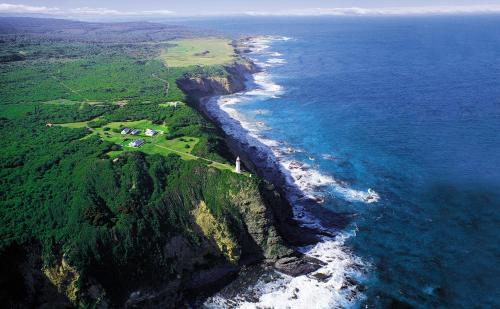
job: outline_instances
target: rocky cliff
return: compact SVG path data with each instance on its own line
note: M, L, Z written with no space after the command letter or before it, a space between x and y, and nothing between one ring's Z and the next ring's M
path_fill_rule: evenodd
M191 102L196 102L202 97L235 93L245 89L245 83L248 79L250 74L261 71L254 63L248 60L241 60L229 65L225 66L226 75L222 76L206 76L188 77L177 80L177 84L182 91L187 95Z
M265 211L271 212L275 229L288 245L293 246L307 245L318 241L318 232L301 227L293 219L292 207L285 197L285 187L286 183L285 176L280 173L279 167L266 165L269 160L262 160L264 154L259 152L256 147L241 141L232 136L227 135L224 140L234 154L240 156L247 169L266 180L266 185L261 188L260 194L263 199L271 202L267 204L268 209ZM251 79L252 74L262 71L256 64L242 56L241 61L225 67L227 76L205 76L193 78L185 78L177 81L178 87L185 92L191 105L207 118L214 122L218 121L207 108L206 104L208 97L231 94L245 90L247 82ZM286 263L277 262L275 266L284 272L295 275L309 271L314 268L317 261L308 260L303 258L297 259L299 255L292 253L295 257L287 259ZM251 215L247 218L251 220Z
M273 160L265 160L265 155L258 150L255 146L241 141L232 136L226 135L225 140L227 145L234 154L238 154L242 160L246 168L267 181L273 187L273 191L284 197L279 199L279 203L275 203L271 205L277 225L276 228L289 244L296 245L303 245L312 243L317 241L317 231L311 231L299 227L296 222L292 219L293 215L291 206L286 199L284 189L286 185L286 180L279 170L279 166L269 166L268 162ZM179 88L184 91L191 105L209 120L214 122L218 121L206 107L206 99L214 96L231 94L245 90L247 82L252 78L252 74L262 71L257 65L247 58L242 57L240 61L225 67L227 74L226 76L204 76L193 78L184 78L177 81ZM270 192L262 192L264 195ZM237 52L241 54L236 47Z
M264 261L291 275L306 273L316 269L319 262L301 257L291 246L309 243L316 239L296 225L292 219L292 209L280 189L268 181L216 169L202 162L184 161L174 157L170 158L146 156L140 153L127 153L114 165L107 160L99 160L93 174L83 177L88 181L82 194L87 198L89 192L98 192L100 188L98 180L103 179L106 166L115 180L114 185L104 187L114 193L100 195L96 200L101 208L92 208L98 216L105 205L108 216L113 210L124 220L110 221L99 227L95 242L89 242L95 247L84 254L77 242L63 247L54 246L55 251L42 253L38 244L28 247L13 247L2 254L3 268L0 286L4 294L10 291L23 291L18 295L3 295L1 299L9 299L20 307L70 307L75 306L143 308L153 307L174 308L181 306L186 298L216 289L233 278L244 265ZM258 68L251 62L241 61L225 68L226 74L222 76L203 76L180 79L178 84L195 107L204 114L202 97L243 91L249 74L257 72ZM135 193L114 208L121 188L129 188L131 183ZM93 220L79 225L88 227L97 222ZM228 141L228 145L236 145L237 141ZM252 167L252 161L248 159L245 164ZM49 252L51 259L41 257ZM82 229L76 229L74 233L81 234ZM86 219L78 215L77 220Z

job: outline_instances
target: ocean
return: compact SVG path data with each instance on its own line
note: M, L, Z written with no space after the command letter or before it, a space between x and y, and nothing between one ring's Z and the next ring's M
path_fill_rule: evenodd
M500 16L434 16L430 17L350 17L280 18L252 17L187 20L178 23L215 30L235 38L250 35L248 56L263 68L263 72L254 75L247 92L212 99L212 109L221 109L226 133L260 142L276 159L290 180L304 194L290 194L297 219L304 224L329 230L334 236L325 238L320 243L300 250L327 263L313 275L292 278L269 270L255 270L250 282L240 279L204 302L206 308L332 308L363 307L374 308L395 307L500 308L500 196ZM323 212L313 212L301 206L304 199L315 200Z

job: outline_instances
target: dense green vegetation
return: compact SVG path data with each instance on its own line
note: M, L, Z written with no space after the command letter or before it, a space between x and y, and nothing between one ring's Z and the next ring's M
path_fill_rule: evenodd
M10 104L42 102L58 99L66 99L78 101L103 102L112 102L120 100L147 101L182 100L184 95L175 87L175 80L185 73L181 70L167 69L161 61L153 59L147 60L141 60L125 54L119 54L111 51L97 55L89 55L83 58L49 59L44 58L32 60L10 62L2 65L0 71L0 81L3 87L2 92L2 104ZM168 94L166 81L169 83Z
M0 85L0 136L3 143L0 159L0 255L14 246L33 246L40 248L47 277L57 286L58 266L63 258L80 275L73 279L80 286L90 277L99 282L112 299L122 299L128 288L147 277L150 282L183 272L164 244L179 234L194 248L213 248L202 256L204 263L214 263L223 258L234 264L239 257L239 242L246 232L234 195L246 187L254 191L249 196L258 195L258 180L230 171L234 159L228 152L218 129L185 104L171 104L172 101L184 101L184 95L176 86L176 79L188 75L223 75L227 73L218 61L218 65L201 67L191 64L181 67L167 67L159 55L172 43L151 39L146 42L125 43L127 37L114 41L97 25L90 24L79 40L69 36L70 30L61 30L60 35L51 34L50 26L38 35L3 38L0 47ZM158 129L163 132L154 137L144 137L147 143L141 148L128 148L129 136L122 136L119 132L123 126ZM130 35L146 36L143 30L138 30ZM79 30L79 22L71 25ZM102 38L104 44L92 38Z
M44 261L49 265L56 262L64 254L67 260L78 269L90 271L89 275L99 278L106 287L106 278L112 275L114 285L118 283L117 276L126 281L137 279L147 270L140 267L157 267L175 273L167 258L162 255L161 246L170 237L176 234L187 235L192 242L199 242L201 236L194 230L190 213L199 201L205 201L215 217L225 221L231 219L230 227L235 231L242 231L239 214L228 201L230 188L237 190L253 180L227 171L221 171L207 166L205 162L181 160L179 156L145 155L139 152L130 152L121 156L115 163L104 155L114 147L112 143L102 141L96 137L81 139L87 134L86 129L73 129L56 126L49 128L36 121L20 124L10 120L0 120L0 130L14 132L3 137L7 145L1 153L1 163L2 206L0 213L2 238L0 250L14 244L28 243L35 239L40 242L44 253ZM164 277L165 273L157 271L158 276Z

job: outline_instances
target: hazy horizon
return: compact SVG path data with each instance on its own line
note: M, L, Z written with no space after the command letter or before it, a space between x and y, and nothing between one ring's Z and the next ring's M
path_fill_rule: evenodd
M173 1L146 0L139 2L126 2L115 0L100 1L92 0L78 0L69 2L56 0L37 1L32 0L0 2L0 14L5 15L30 16L36 15L86 19L106 18L147 17L169 17L242 15L253 16L381 16L414 15L457 14L500 14L500 1L444 0L433 1L427 0L409 0L404 2L391 0L371 1L367 0L345 1L347 0L329 1L314 0L310 1L289 0L272 2L260 0L235 2L226 0L209 2L195 0Z

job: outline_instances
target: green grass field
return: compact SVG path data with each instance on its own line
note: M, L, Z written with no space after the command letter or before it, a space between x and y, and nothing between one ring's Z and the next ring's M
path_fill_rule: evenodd
M177 45L176 46L169 48L161 54L160 58L165 61L168 67L184 67L198 65L203 65L207 66L216 65L221 65L229 63L235 60L235 55L229 40L217 38L196 38L194 39L187 39L171 42Z
M86 102L68 100L66 99L58 99L56 100L52 100L45 102L42 103L46 104L59 105L80 105L83 103L91 105L103 105L107 103L95 101L84 101Z
M166 156L173 153L178 155L185 160L194 160L201 159L207 161L208 164L219 169L229 170L233 170L232 166L207 159L191 154L193 149L199 141L199 138L187 136L170 139L166 139L165 134L169 132L168 126L164 125L153 124L150 120L139 120L135 121L112 122L107 124L102 127L91 129L92 133L84 138L87 138L97 135L103 140L108 141L120 146L121 150L113 150L107 154L112 158L117 157L126 151L140 151L149 154L158 154ZM69 128L83 128L88 127L89 122L99 120L97 118L90 121L59 124L57 125ZM139 134L135 135L122 135L120 131L125 127L140 130ZM130 142L140 138L144 139L145 143L139 147L129 147ZM159 133L152 137L145 135L145 130L149 128Z

